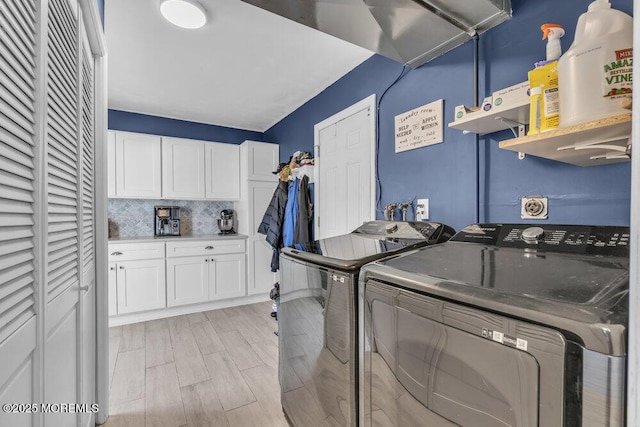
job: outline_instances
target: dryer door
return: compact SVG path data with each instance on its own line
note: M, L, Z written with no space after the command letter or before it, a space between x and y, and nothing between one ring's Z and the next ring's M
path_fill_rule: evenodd
M384 424L394 426L458 425L472 427L562 425L564 340L558 332L551 330L394 287L368 282L366 286L365 335L369 345L365 344L363 402L363 425ZM541 395L546 396L550 392L557 403L550 405L539 400ZM544 367L555 366L553 377L540 371L540 364Z

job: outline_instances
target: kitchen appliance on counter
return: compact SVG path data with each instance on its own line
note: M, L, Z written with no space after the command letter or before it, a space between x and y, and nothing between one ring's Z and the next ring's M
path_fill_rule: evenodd
M361 266L371 261L428 245L447 241L455 231L444 224L420 222L368 221L351 233L282 249L280 260L280 304L278 310L278 323L281 400L284 411L292 424L299 427L325 425L357 426L357 380L358 376L357 355L357 306L356 289Z
M217 221L217 224L220 231L219 233L220 235L235 234L234 227L234 214L233 210L229 209L223 209L220 213L220 217Z
M155 218L154 237L180 236L180 207L174 206L154 206L155 214Z
M369 264L362 269L359 286L362 312L360 327L361 352L360 401L361 426L370 426L381 422L390 426L625 426L625 378L628 314L629 265L629 228L567 225L477 224L467 227L447 242Z

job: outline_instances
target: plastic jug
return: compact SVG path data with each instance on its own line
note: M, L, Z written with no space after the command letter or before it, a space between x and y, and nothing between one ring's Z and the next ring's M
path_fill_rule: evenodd
M632 97L633 20L631 16L612 8L608 0L596 0L589 5L588 10L579 17L573 44L560 59L558 65L560 96L560 126L564 127L628 112L623 106Z

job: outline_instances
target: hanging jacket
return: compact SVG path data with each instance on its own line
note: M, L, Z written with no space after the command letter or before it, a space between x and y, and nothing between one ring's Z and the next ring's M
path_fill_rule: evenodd
M302 244L310 242L310 222L313 214L309 191L309 179L305 174L300 181L297 196L298 204L297 202L298 208L297 217L295 222L293 240L294 244Z
M294 242L294 233L298 211L298 194L300 178L295 178L294 181L289 182L287 204L286 204L283 228L283 246L286 247L293 246Z
M274 272L279 269L279 250L282 246L282 226L284 219L285 208L287 203L288 182L279 181L274 193L261 222L258 228L258 233L266 235L266 240L271 246L273 250L271 265L271 271Z

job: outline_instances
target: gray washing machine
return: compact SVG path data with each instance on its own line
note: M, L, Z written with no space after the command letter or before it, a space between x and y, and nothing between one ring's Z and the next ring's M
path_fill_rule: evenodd
M374 221L365 223L353 232L282 250L280 261L280 303L278 311L279 334L279 373L283 411L294 426L309 427L324 425L345 426L357 426L357 377L357 326L356 291L360 269L366 263L408 250L446 241L454 234L454 230L442 223Z
M565 225L479 224L467 227L445 244L427 247L369 264L362 269L359 287L362 311L360 334L360 425L493 427L498 426L625 426L625 375L627 344L629 270L629 229L624 227L575 226Z

